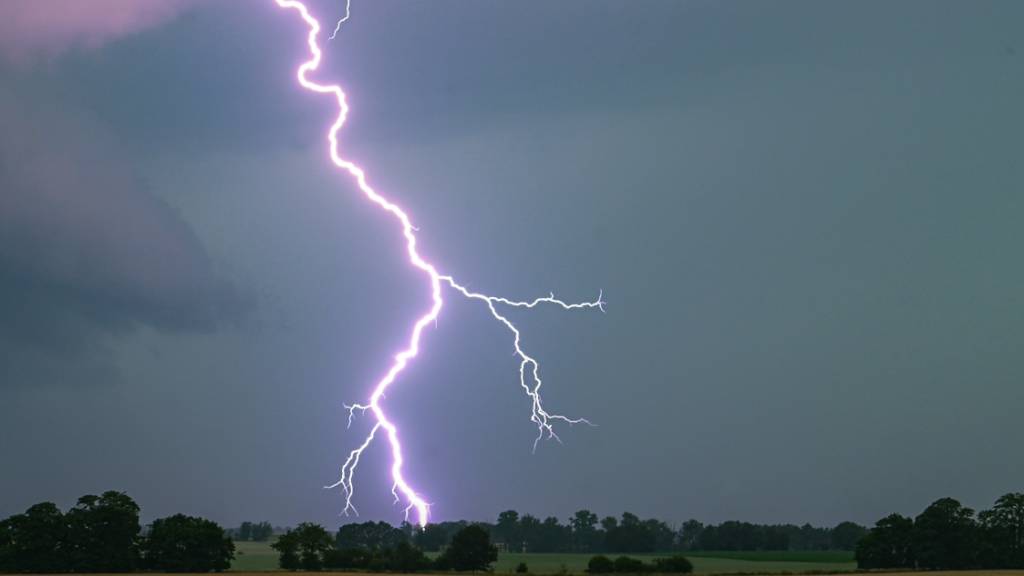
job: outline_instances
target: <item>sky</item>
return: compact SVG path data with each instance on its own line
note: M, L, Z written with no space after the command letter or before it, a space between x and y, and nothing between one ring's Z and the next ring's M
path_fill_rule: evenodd
M319 78L343 84L353 107L341 147L367 169L372 184L408 209L428 258L471 288L520 300L553 292L566 300L591 300L603 289L607 313L545 309L513 313L528 352L540 360L547 408L598 424L559 430L563 440L537 446L508 333L479 305L447 292L441 318L425 332L423 353L389 392L385 407L403 427L408 476L432 506L433 519L492 519L504 509L564 518L578 509L681 520L868 524L891 512L914 514L945 495L982 509L1003 493L1024 490L1020 407L1024 399L1023 141L1024 3L1011 1L725 2L670 0L566 0L547 2L353 0L351 19L328 48ZM399 229L329 165L324 135L334 109L295 85L294 70L306 55L302 23L270 1L96 0L86 12L76 0L10 0L0 4L0 489L0 517L45 500L69 507L80 494L123 489L141 504L145 521L183 511L233 526L243 520L342 524L343 497L329 485L373 421L358 417L347 430L344 404L364 400L430 298L426 283L407 266ZM392 505L386 449L380 443L360 462L354 501L363 519L402 520L401 506ZM323 22L336 20L345 6L334 0L311 3Z

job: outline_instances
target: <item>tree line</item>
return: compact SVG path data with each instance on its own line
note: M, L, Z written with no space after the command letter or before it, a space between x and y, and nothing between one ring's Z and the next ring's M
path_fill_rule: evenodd
M880 519L857 544L855 555L859 569L924 569L939 570L1024 568L1024 493L1009 493L999 498L990 509L977 514L953 498L943 498L934 502L914 519L897 514L892 514Z
M324 570L414 573L424 571L487 571L498 556L498 549L491 541L492 527L479 523L472 524L460 522L444 523L446 528L456 528L435 559L431 560L417 544L417 536L427 533L430 525L421 530L406 523L397 528L383 522L363 522L343 525L333 537L325 528L316 524L304 523L280 536L271 546L279 552L279 565L282 569L314 571ZM681 555L655 559L649 563L625 555L614 559L598 554L590 559L587 571L594 574L627 573L690 573L693 568L691 563ZM526 573L530 570L525 563L519 563L516 573Z
M412 543L406 530L395 528L383 522L367 522L365 523L344 525L334 537L322 526L311 523L304 523L285 532L270 546L279 552L279 566L286 570L320 571L325 569L343 571L359 570L410 573L425 571L486 571L497 558L497 547L490 543L490 533L481 525L469 524L455 532L442 553L434 559L429 558L422 549Z
M422 528L403 523L398 528L385 522L361 522L342 525L333 535L320 525L304 523L280 536L272 546L279 552L279 567L289 570L358 570L412 572L428 570L484 570L495 559L499 547L508 551L596 553L587 569L590 573L687 572L693 568L679 552L690 550L851 550L867 529L851 522L843 522L832 528L816 528L809 525L761 525L734 521L706 525L691 519L676 530L657 519L643 519L631 513L601 519L589 510L578 511L564 525L555 516L541 520L531 515L509 510L499 514L496 523L456 521L431 523ZM652 552L677 554L647 564L625 555ZM431 562L426 552L441 554ZM604 554L622 554L613 560ZM519 571L529 570L524 564Z
M50 501L31 506L26 512L0 520L0 573L126 572L148 570L171 572L205 572L227 570L234 557L234 543L221 527L209 520L179 514L153 521L144 535L139 520L140 509L133 499L121 492L109 491L99 495L86 495L79 498L75 506L64 513Z
M766 550L853 550L858 540L868 532L866 528L852 522L842 522L832 528L814 527L808 524L798 526L790 524L764 525L733 521L706 525L696 520L688 520L676 529L657 519L642 519L633 513L625 512L619 517L608 516L603 518L588 510L579 510L563 524L558 518L550 516L542 520L529 514L520 515L517 511L509 510L499 514L495 523L481 523L499 546L510 551L533 552L624 554L711 550L747 551ZM416 545L428 551L442 550L455 531L465 526L467 522L444 522L427 525L422 531L414 531L409 527L402 528Z
M617 518L609 516L602 519L589 510L579 510L564 524L553 515L541 521L538 517L509 510L499 514L496 523L479 522L475 524L487 530L494 542L502 549L514 552L628 554L657 552L661 553L710 550L748 551L767 550L853 550L858 540L868 532L866 528L852 522L842 522L831 528L814 527L808 524L798 526L789 524L765 525L734 521L706 525L696 520L689 520L676 529L657 519L643 519L627 511ZM439 552L447 546L455 533L469 525L467 521L448 521L429 524L422 529L403 523L399 528L383 522L368 522L343 525L336 536L339 546L376 547L393 547L396 542L405 541L428 552Z
M274 527L268 522L265 521L254 523L250 521L245 521L237 528L230 531L233 539L239 541L265 542L270 540L275 531Z

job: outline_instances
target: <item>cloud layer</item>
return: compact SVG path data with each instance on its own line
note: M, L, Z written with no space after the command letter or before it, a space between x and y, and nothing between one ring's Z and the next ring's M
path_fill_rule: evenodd
M35 55L54 56L75 47L94 48L103 44L157 25L171 19L197 1L192 0L6 0L0 4L0 50L8 59L21 60Z
M0 89L0 292L0 313L6 320L0 330L0 339L18 343L23 360L43 354L38 364L44 366L46 352L72 354L95 349L98 335L120 333L142 325L165 331L210 331L222 320L236 315L239 307L231 289L219 278L206 251L189 226L165 202L147 192L129 157L103 127L84 113L36 96L31 98ZM0 368L34 381L40 372L3 361Z

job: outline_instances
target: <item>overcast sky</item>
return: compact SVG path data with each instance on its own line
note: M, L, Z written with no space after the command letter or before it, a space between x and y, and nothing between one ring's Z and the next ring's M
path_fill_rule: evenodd
M578 508L662 518L829 524L848 519L868 524L888 512L915 514L937 497L952 496L981 509L1005 492L1024 490L1020 407L1024 401L1024 160L1024 2L693 2L681 0L564 0L548 2L354 0L352 18L328 49L321 77L345 85L353 110L341 145L414 218L425 255L472 288L518 299L553 292L569 300L592 299L603 288L608 314L547 309L515 314L527 349L541 361L548 409L593 420L599 427L560 430L564 443L544 442L531 454L534 434L509 335L480 305L449 294L440 320L425 333L423 354L395 385L385 403L405 433L408 476L433 505L434 519L492 519L504 508L564 518ZM324 136L332 105L298 89L293 77L305 49L302 22L270 1L106 0L6 0L0 11L0 517L47 499L67 507L80 495L116 488L138 499L148 520L180 511L231 524L247 520L341 522L342 495L323 489L372 422L361 417L346 431L343 403L363 400L430 297L422 278L408 268L396 226L328 165ZM355 502L365 518L399 522L380 444L360 464ZM342 1L313 3L325 23L342 15Z

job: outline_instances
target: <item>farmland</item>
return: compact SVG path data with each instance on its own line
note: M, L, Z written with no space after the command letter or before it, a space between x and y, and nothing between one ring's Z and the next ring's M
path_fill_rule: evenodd
M852 571L856 567L850 552L693 552L684 554L693 562L696 573L711 574L715 573L786 572L821 572ZM550 554L534 553L501 553L494 567L495 573L511 573L520 562L526 563L531 573L544 574L567 573L583 573L591 554L555 553ZM231 571L261 571L277 569L277 553L266 543L238 542L236 557ZM657 556L642 556L647 559Z

